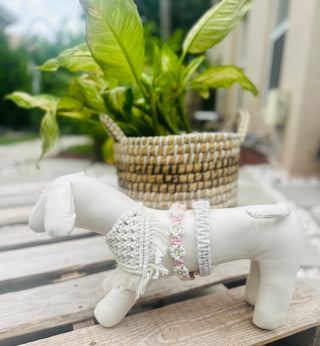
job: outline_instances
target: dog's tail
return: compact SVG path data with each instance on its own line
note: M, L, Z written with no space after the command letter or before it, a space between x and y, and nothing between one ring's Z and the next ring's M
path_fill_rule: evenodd
M291 211L287 205L283 203L277 203L279 204L267 205L255 206L251 206L246 209L247 214L251 217L255 219L276 219L283 218L287 217L290 213Z

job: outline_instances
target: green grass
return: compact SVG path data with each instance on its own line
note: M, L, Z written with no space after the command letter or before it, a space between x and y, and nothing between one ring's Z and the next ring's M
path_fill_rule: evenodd
M32 140L33 140L39 137L35 134L31 134L29 135L13 135L15 136L0 135L0 145L3 145L17 143Z

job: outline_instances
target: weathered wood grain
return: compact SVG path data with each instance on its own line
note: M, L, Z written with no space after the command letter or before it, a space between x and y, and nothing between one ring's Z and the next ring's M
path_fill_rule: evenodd
M189 300L125 318L120 324L110 329L106 329L98 325L77 330L27 344L28 345L132 345L193 345L237 346L262 345L320 324L320 295L305 285L299 284L296 289L286 322L277 329L272 331L263 330L254 326L252 322L253 309L244 301L244 287L240 287L220 293Z
M17 292L11 292L0 295L0 340L1 340L42 330L88 319L92 317L95 304L103 297L102 282L106 273L99 273L82 278L49 285L41 286L30 289Z
M142 304L150 303L160 299L163 299L167 297L173 297L176 295L180 295L186 292L191 292L200 288L204 288L214 284L221 283L226 284L226 283L238 281L245 278L249 272L249 268L250 264L248 260L240 260L233 262L220 264L215 266L212 275L203 277L198 277L194 280L185 281L177 280L175 276L172 276L153 281L148 288L144 296L138 301Z
M21 281L38 279L42 277L55 275L87 268L94 265L112 263L114 260L113 256L107 245L103 236L93 237L56 243L15 250L0 252L0 286L21 282Z
M9 185L0 185L0 208L9 207L15 207L25 205L30 205L34 204L40 195L42 191L46 188L47 183L42 182L40 183L21 184Z
M4 197L0 197L0 208L15 207L17 207L27 205L34 205L39 197L40 193L35 192L31 192L31 193L26 195L8 196Z
M49 243L58 242L65 240L70 240L81 237L90 236L95 235L90 231L78 228L75 228L72 233L69 237L64 237L52 238L45 233L37 233L30 230L27 224L13 224L15 225L0 226L0 251L15 249L15 248L35 246Z
M108 275L110 275L110 271L91 275L85 277L17 292L13 292L0 295L0 340L6 339L38 331L49 328L73 323L87 319L92 318L94 308L97 303L104 295L102 288L103 279ZM191 281L183 282L179 280L174 276L164 277L151 283L142 299L138 301L138 305L150 303L171 296L193 291L200 287L205 287L222 282L230 282L233 278L237 280L239 277L243 277L248 273L249 263L243 260L235 262L222 264L215 266L214 273L210 276L201 278Z
M73 330L81 329L87 327L95 325L95 322L93 318L89 318L91 319L88 319L81 321L73 323L73 327L72 325Z

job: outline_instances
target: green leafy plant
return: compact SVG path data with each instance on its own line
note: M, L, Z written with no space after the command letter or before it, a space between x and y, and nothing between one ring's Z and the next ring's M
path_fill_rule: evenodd
M153 65L145 56L145 46L142 23L133 0L80 0L85 12L87 24L87 43L64 51L41 66L40 70L53 72L60 68L65 68L75 73L67 95L60 97L49 95L40 95L32 96L22 92L15 92L7 97L22 107L38 107L46 112L42 120L40 134L43 145L42 157L55 143L60 135L56 116L62 116L89 122L99 122L99 116L101 112L109 114L128 136L148 136L178 134L182 131L192 132L185 111L184 98L189 89L194 89L204 98L208 97L210 88L229 88L237 81L243 89L250 91L253 95L257 95L257 89L240 68L233 66L222 66L206 67L202 72L197 73L205 58L204 53L222 40L237 25L253 4L253 0L224 0L207 11L189 31L183 41L179 56L169 44L155 40L153 46Z

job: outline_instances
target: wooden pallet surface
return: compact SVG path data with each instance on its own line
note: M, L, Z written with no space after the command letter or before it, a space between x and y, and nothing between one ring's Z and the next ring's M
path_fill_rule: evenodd
M0 185L0 208L7 207L15 207L23 205L30 205L35 203L38 198L40 194L47 185L44 181L39 183L20 184L12 185Z
M0 226L0 251L9 250L40 245L74 239L97 235L90 231L84 229L76 228L72 232L71 236L66 237L62 237L52 238L45 233L37 233L30 230L27 224L23 223L19 224L12 224Z
M0 230L0 345L16 345L35 340L34 345L116 345L159 344L174 343L178 345L245 345L264 344L291 334L319 325L320 297L304 285L298 285L287 322L274 332L263 331L252 324L252 308L244 302L243 283L249 269L249 260L244 260L216 265L212 275L192 281L183 282L172 276L152 282L146 293L131 310L127 317L117 326L111 329L101 328L94 319L93 312L95 306L104 295L102 284L105 277L111 277L115 266L114 258L103 237L86 230L76 229L71 237L52 239L43 233L34 233L28 229L27 220L32 207L25 197L20 204L16 193L20 190L12 188L0 193ZM24 196L32 192L32 186L28 186L23 191ZM35 185L34 196L40 193L40 185ZM6 205L7 198L16 202ZM228 290L222 283L229 287L240 286Z
M76 271L82 268L89 268L98 265L107 265L114 262L113 255L105 243L104 237L100 236L72 240L32 247L7 251L0 253L0 291L2 286L13 284L28 280L32 280L46 276L50 276L59 274L61 275L69 272Z
M104 294L102 288L103 279L113 272L109 271L80 277L74 276L64 281L20 291L7 293L0 295L0 304L1 308L0 323L0 340L67 324L71 324L89 318L93 318L93 311L96 304L103 298ZM183 283L173 276L165 277L152 283L143 297L138 301L136 306L155 303L165 298L183 294L194 291L195 289L223 282L227 283L234 280L241 280L247 275L249 267L248 261L244 260L232 263L232 265L224 264L217 266L215 271L212 275Z
M217 346L234 345L240 346L263 345L267 343L301 331L301 323L306 329L319 325L320 321L319 311L320 307L319 294L303 284L298 284L293 299L286 322L274 331L268 331L257 328L252 323L253 308L244 301L244 286L238 287L222 293L213 294L169 305L161 308L127 317L114 328L104 328L97 325L77 330L40 341L32 342L27 345L60 345L64 344L71 345L188 345L213 345ZM302 314L302 308L306 313Z
M11 207L1 208L0 211L0 226L14 224L23 223L27 223L30 214L32 209L32 205L22 205L24 206L15 207Z

